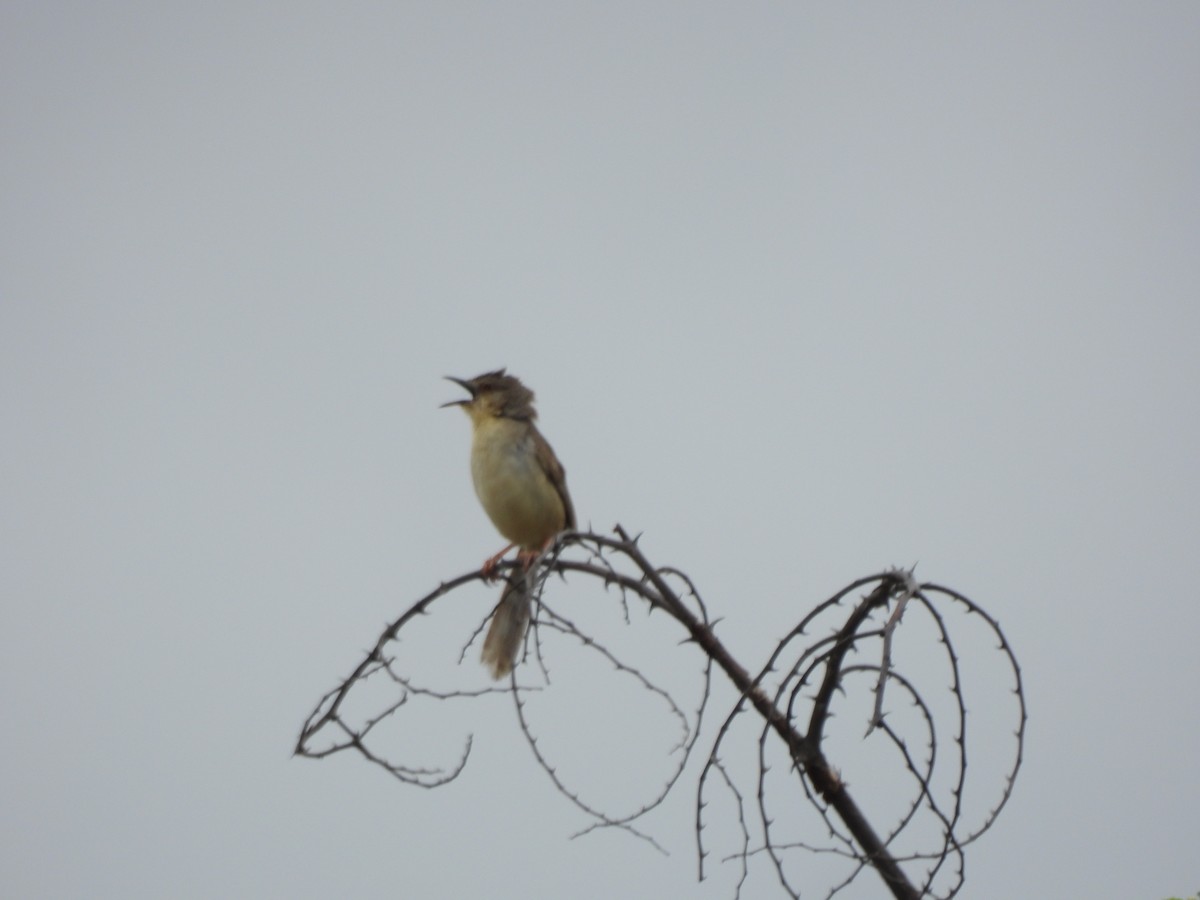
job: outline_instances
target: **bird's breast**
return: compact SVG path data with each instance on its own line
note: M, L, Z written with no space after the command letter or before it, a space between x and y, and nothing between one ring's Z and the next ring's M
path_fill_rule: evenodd
M498 531L508 540L527 550L538 549L565 526L565 513L560 495L538 462L533 439L528 424L509 419L498 418L481 423L476 427L472 446L471 465L474 486L479 500Z

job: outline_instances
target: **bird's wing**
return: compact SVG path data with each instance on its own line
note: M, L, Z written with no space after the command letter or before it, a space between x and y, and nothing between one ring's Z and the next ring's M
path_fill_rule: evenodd
M565 471L549 444L536 427L531 425L531 431L534 443L536 458L539 465L557 492L562 503L564 511L564 529L574 529L576 526L574 509L566 486Z

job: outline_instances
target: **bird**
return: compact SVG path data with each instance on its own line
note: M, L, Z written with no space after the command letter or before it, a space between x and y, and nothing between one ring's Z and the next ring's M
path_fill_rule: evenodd
M482 564L484 576L493 575L502 557L515 546L519 548L520 575L506 583L482 647L482 661L497 681L512 672L531 616L529 567L562 531L576 528L574 508L566 486L565 469L535 424L534 392L503 368L468 379L445 376L469 392L469 398L444 403L441 407L460 406L472 422L471 474L476 495L492 523L509 544Z

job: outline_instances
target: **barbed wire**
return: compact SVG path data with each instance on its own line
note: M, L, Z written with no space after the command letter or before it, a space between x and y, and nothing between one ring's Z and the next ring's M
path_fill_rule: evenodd
M789 867L798 855L840 861L844 874L835 877L826 897L835 896L869 868L876 871L895 898L952 897L963 887L963 849L989 829L1009 799L1022 761L1026 712L1019 664L997 621L963 594L936 584L918 584L912 571L896 569L856 580L813 608L780 640L755 676L739 663L717 637L705 605L691 579L677 568L652 565L637 540L618 525L612 537L591 532L564 532L527 573L506 562L498 573L529 591L536 611L526 640L525 665L516 668L504 686L439 691L420 684L398 667L400 634L441 599L484 576L474 571L443 583L389 624L350 675L321 698L301 730L294 753L316 759L351 750L405 783L432 789L457 779L467 764L474 740L468 735L459 754L443 766L418 766L395 759L376 744L375 730L416 698L448 703L507 693L512 698L519 727L537 762L558 791L590 821L575 836L613 827L663 849L639 823L678 787L698 743L717 668L731 681L737 695L717 728L696 780L694 829L700 880L709 876L709 808L717 790L732 801L738 848L720 859L737 867L734 897L740 897L756 858L766 856L785 895L801 896ZM542 643L550 635L566 638L652 698L679 733L668 753L669 770L660 787L622 813L585 797L539 740L526 708L531 694L552 689ZM665 685L550 605L544 593L550 575L593 579L615 594L626 626L634 603L669 615L704 655L694 703L684 703ZM1011 709L987 711L1010 716L1012 752L995 795L975 822L967 817L967 685L957 644L965 627L950 614L960 612L998 642L992 652L1011 681ZM869 820L829 752L831 723L839 706L864 695L873 701L858 745L867 743L887 761L887 780L871 769L880 785L908 785L903 799L880 828ZM753 771L739 771L733 742L738 724L749 716L758 722ZM382 677L392 686L376 709L365 715L345 712L349 695ZM902 619L916 616L933 636L902 661L894 651ZM797 789L825 835L824 842L802 838L804 825L786 794ZM937 667L950 699L929 687L931 669ZM518 672L538 672L540 685L519 684ZM855 748L839 736L838 747L852 756ZM464 646L459 662L482 629L482 624ZM856 691L861 678L871 685ZM773 764L781 752L785 766Z

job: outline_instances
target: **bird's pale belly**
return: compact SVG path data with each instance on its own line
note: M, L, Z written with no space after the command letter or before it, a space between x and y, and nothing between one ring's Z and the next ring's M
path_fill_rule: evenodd
M530 448L510 445L504 448L485 440L477 443L472 452L472 473L474 485L481 504L497 529L506 539L525 549L538 549L563 528L565 516L562 503L555 488L540 468Z

